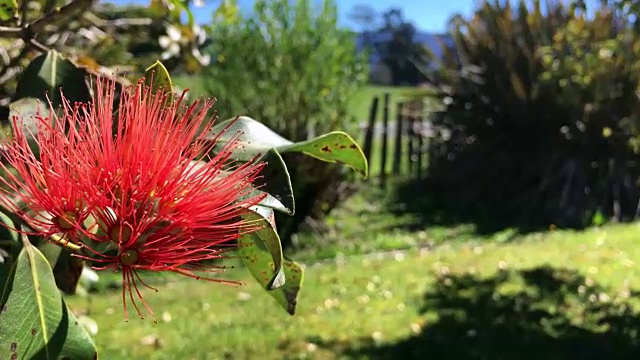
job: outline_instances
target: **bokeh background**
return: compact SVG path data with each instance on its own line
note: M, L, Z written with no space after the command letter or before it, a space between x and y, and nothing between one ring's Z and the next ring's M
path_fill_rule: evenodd
M219 12L220 2L187 2L195 16L176 19L152 7L156 1L100 1L76 21L59 25L43 45L71 54L92 70L122 73L141 72L160 57L180 89L189 89L188 98L217 97L216 111L221 120L247 114L296 142L333 130L344 130L358 140L370 163L370 177L363 180L344 167L294 155L287 159L296 197L296 215L276 218L285 253L306 265L306 276L296 315L290 316L254 282L240 264L224 276L248 282L239 288L171 276L147 274L146 280L160 290L144 292L161 323L135 319L123 322L119 276L103 272L68 301L73 311L96 322L90 326L103 359L633 359L640 355L640 316L638 312L640 209L640 100L640 5L634 0L411 1L307 0L239 1ZM14 39L0 39L0 106L8 103L28 56ZM29 1L34 11L53 2Z

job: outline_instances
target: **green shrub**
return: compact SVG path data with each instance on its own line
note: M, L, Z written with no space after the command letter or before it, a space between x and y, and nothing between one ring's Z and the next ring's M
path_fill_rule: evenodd
M440 90L438 95L445 109L433 116L433 125L443 135L432 139L430 146L430 165L427 176L429 188L448 206L470 211L466 214L477 218L479 213L492 226L518 225L527 227L553 224L574 227L590 225L595 215L604 214L622 220L634 218L637 214L639 194L637 186L640 174L637 165L637 112L639 104L636 94L640 84L639 62L640 38L632 29L629 18L605 6L597 8L594 16L587 18L579 7L552 1L543 12L539 1L528 3L522 0L516 5L501 1L484 2L469 20L457 18L451 27L455 46L446 47L443 66L427 74Z
M216 23L212 27L211 65L206 73L206 91L218 97L217 112L222 119L248 113L285 137L299 142L320 133L352 127L354 123L348 116L350 100L360 91L368 76L366 57L357 55L354 34L337 26L337 11L334 1L323 1L320 8L313 8L316 3L309 0L277 0L271 1L257 0L250 15L240 15L237 21ZM341 168L332 164L326 164L295 156L284 161L297 164L289 166L296 171L291 175L295 193L302 194L296 198L296 213L294 217L277 218L283 242L287 243L303 223L316 223L354 189L348 181L350 176Z

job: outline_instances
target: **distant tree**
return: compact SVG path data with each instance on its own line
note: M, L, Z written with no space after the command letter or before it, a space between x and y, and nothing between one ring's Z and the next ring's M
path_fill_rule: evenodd
M380 57L376 50L376 44L380 37L378 33L381 25L381 15L374 8L369 5L355 5L347 15L355 24L358 32L358 46L360 51L366 51L371 65L369 76L369 83L381 85L387 85L391 83L390 72L386 64L380 62Z
M428 56L424 45L419 43L416 38L417 31L414 25L405 19L401 9L395 8L391 8L382 15L382 25L379 29L376 39L375 50L379 56L382 63L386 65L390 72L392 85L416 85L425 79L423 74L420 69L424 66Z

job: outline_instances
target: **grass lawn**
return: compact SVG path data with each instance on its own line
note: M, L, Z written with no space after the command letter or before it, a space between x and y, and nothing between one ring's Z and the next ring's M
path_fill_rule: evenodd
M399 87L366 85L357 96L352 99L352 111L350 115L354 119L354 123L348 125L348 128L342 129L350 134L362 145L364 138L364 130L361 126L367 124L370 116L370 110L373 99L378 96L379 101L376 119L377 124L382 124L384 109L384 95L389 93L389 122L396 122L397 104L425 94L425 91L414 87ZM178 76L173 79L176 85L183 89L189 89L192 98L203 96L215 96L215 94L208 94L204 85L205 78L188 76ZM370 165L370 173L375 176L379 175L381 168L380 162L381 158L382 142L380 137L375 137L374 139ZM388 156L385 167L388 174L392 171L393 158L393 154L395 147L394 134L390 133L388 143ZM403 139L403 154L401 170L404 175L408 172L408 163L406 157L408 154L407 139Z
M408 99L424 92L413 87L372 86L368 85L363 88L360 94L352 100L352 115L355 119L357 124L368 120L372 99L376 96L380 98L379 102L378 117L380 122L382 118L383 97L386 93L390 94L390 104L389 109L390 119L395 119L397 103ZM203 96L214 96L217 94L209 94L204 84L205 78L192 76L177 76L173 78L176 85L182 89L189 89L192 98Z
M383 108L384 104L384 95L389 93L389 120L395 122L398 102L406 101L418 95L424 94L424 90L421 90L414 87L403 87L381 86L368 85L364 87L358 96L354 98L352 107L354 116L361 122L366 122L369 118L370 110L373 97L379 97L378 112L378 121L382 121Z
M419 248L428 248L445 243L461 243L474 239L474 225L462 224L455 226L426 226L418 214L410 212L394 213L399 204L394 203L392 192L378 188L375 184L362 185L358 192L338 207L325 219L327 231L320 233L302 233L297 236L296 248L289 256L311 262L319 260L383 251L404 250ZM488 241L499 241L508 237L513 231L506 230L491 236ZM392 182L389 187L394 188L396 183Z
M588 321L600 313L613 316L623 310L607 308L621 302L626 310L634 308L636 301L631 301L634 288L640 288L640 274L635 270L640 262L640 249L637 245L640 224L608 226L583 232L561 231L529 235L510 242L499 242L476 238L427 250L413 249L403 252L344 257L308 265L298 313L292 317L279 308L271 297L250 281L245 287L235 288L187 279L172 278L161 286L159 293L145 292L146 298L158 315L161 323L154 325L149 319L124 322L122 316L121 294L116 291L93 296L91 303L80 297L70 298L70 306L76 311L88 311L101 327L95 339L104 359L251 359L428 358L473 358L473 351L482 351L489 358L575 358L568 355L582 341L592 347L625 351L635 336L620 337L620 326L609 328L607 334L619 335L608 346L597 341L599 332L607 331L607 326L599 328ZM557 342L569 328L574 329L569 348L559 348ZM432 290L431 303L424 314L420 312L425 290ZM512 277L494 277L510 270L539 269ZM249 280L243 269L233 270L228 276ZM627 314L622 318L637 322L635 314ZM507 334L515 339L513 343L503 342ZM456 344L466 344L467 348L456 348ZM394 235L388 234L391 243Z

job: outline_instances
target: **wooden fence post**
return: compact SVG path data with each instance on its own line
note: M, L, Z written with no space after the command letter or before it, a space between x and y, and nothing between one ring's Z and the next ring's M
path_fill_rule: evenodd
M422 114L418 117L417 123L419 132L414 132L417 137L417 162L416 179L420 179L422 177L423 165L424 143L424 137L422 132L424 124L424 118Z
M384 186L386 182L386 165L388 153L388 134L389 112L389 106L390 94L386 93L384 96L384 101L382 131L381 130L382 142L381 164L380 171L380 185Z
M373 140L373 135L378 108L379 99L377 96L372 99L367 126L365 132L363 147L363 152L368 163L370 163L371 157L372 148Z
M403 103L397 103L396 124L394 153L393 164L393 175L399 175L401 171L402 149L403 131L403 122L404 118L403 111Z
M408 154L407 158L408 168L409 174L413 174L414 168L414 160L413 158L415 154L414 141L415 136L414 131L414 126L415 120L413 114L409 114L407 124L408 127L406 132L408 139Z

